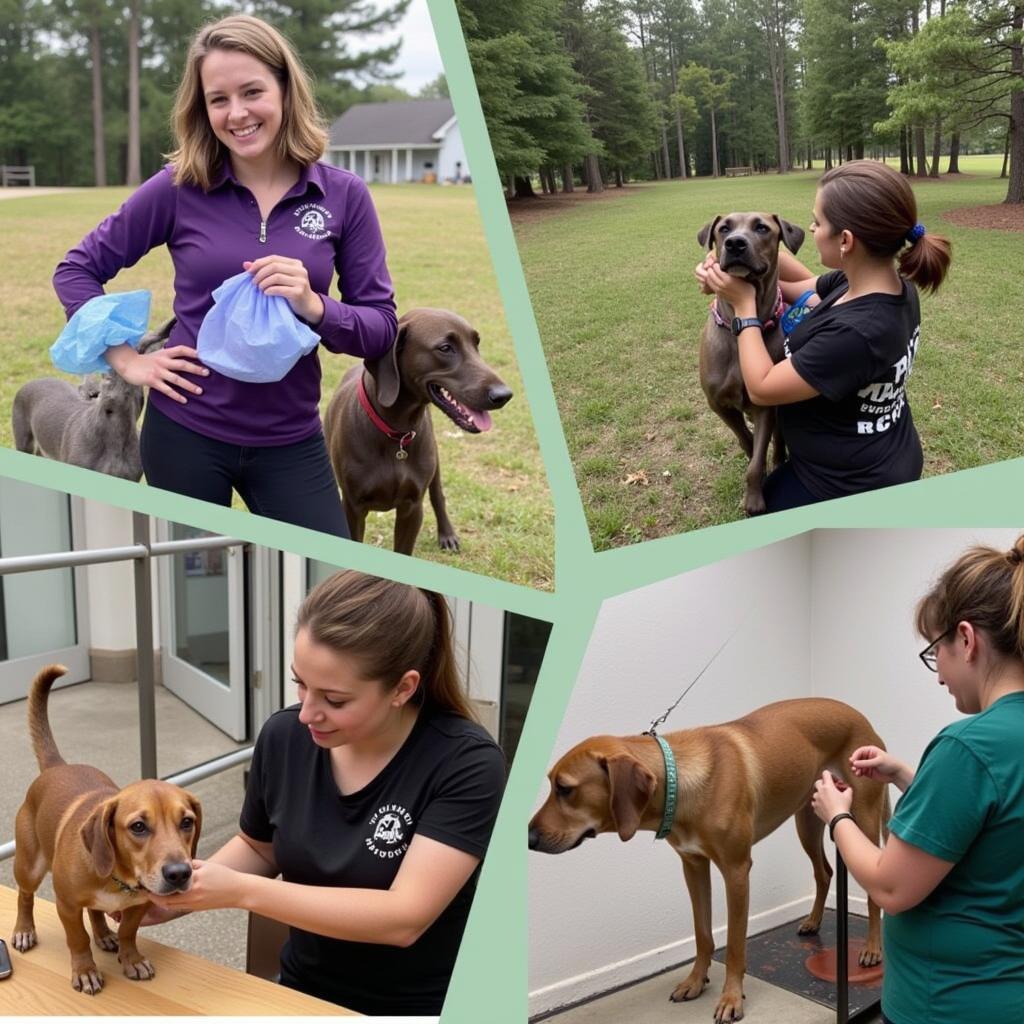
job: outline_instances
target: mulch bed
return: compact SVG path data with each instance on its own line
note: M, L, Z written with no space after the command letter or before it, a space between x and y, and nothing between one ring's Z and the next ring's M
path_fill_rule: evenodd
M1024 204L1003 204L968 207L947 211L942 214L943 218L963 227L1024 232Z

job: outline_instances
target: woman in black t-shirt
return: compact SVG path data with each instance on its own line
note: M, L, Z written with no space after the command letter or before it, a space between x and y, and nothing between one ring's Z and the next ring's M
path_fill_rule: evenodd
M738 336L740 366L747 391L755 404L779 406L780 423L790 457L765 480L764 495L769 512L919 479L923 464L921 445L906 399L905 387L920 338L920 310L915 284L934 292L943 280L950 261L950 244L945 238L927 234L918 220L914 193L902 175L883 163L859 159L827 171L819 181L811 228L822 263L835 272L816 277L787 252L779 252L779 281L785 300L791 303L811 289L810 311L786 340L786 359L773 365L759 326L746 327ZM757 319L753 285L722 271L712 253L696 270L702 287L730 302L739 318Z
M270 717L257 740L238 834L207 861L194 861L191 889L182 895L152 898L161 909L151 916L163 920L187 911L230 907L247 909L292 926L281 960L281 983L365 1014L440 1015L505 780L504 754L475 719L464 692L455 661L447 607L442 595L346 570L318 585L299 610L292 666L300 703Z

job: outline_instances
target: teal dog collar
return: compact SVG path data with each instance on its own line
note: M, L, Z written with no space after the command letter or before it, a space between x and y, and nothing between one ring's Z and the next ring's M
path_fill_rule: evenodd
M674 821L677 803L677 768L674 755L666 740L657 735L652 736L658 743L663 754L665 769L665 788L666 792L664 813L660 827L654 838L661 839L669 835Z

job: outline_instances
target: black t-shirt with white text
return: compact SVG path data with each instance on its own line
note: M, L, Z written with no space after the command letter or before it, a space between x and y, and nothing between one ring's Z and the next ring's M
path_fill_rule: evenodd
M845 274L838 270L817 278L817 290L822 299L786 340L786 353L799 376L821 393L805 401L779 406L778 413L794 470L802 483L819 499L832 498L919 479L923 465L923 454L906 395L906 386L920 338L920 305L915 287L904 279L902 295L870 293L837 305L835 301L849 290Z
M389 889L416 834L483 858L500 803L505 781L505 755L481 726L453 715L421 711L412 732L390 762L363 789L342 796L332 774L329 751L316 745L294 706L275 713L265 724L257 740L239 827L251 839L271 843L283 880L307 885ZM479 868L420 939L408 947L336 940L292 928L282 956L282 983L367 1015L440 1015L479 874Z

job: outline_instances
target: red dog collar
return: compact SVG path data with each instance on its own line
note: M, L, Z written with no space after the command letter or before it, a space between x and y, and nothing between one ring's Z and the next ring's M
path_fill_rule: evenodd
M364 377L362 374L358 380L357 393L360 404L374 425L391 440L397 442L399 447L395 457L401 461L409 457L406 449L416 436L416 430L402 431L396 430L390 427L375 410L368 397L364 383Z

